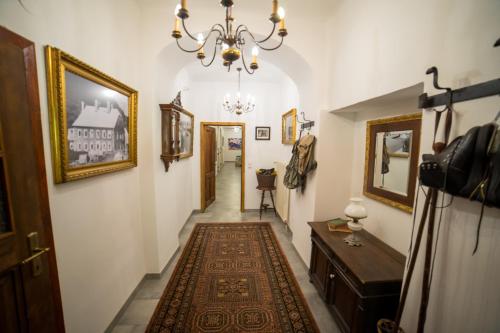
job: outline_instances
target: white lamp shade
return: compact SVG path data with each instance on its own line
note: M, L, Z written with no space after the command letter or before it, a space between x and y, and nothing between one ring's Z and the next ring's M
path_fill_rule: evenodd
M362 219L367 217L367 212L365 207L361 204L363 200L364 199L358 198L351 198L350 201L351 201L349 205L345 208L344 212L346 216L357 219Z

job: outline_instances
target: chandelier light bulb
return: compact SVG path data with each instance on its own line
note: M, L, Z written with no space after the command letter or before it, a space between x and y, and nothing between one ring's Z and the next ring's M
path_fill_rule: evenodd
M197 36L197 41L198 45L200 45L201 46L204 42L204 38L202 33L199 33Z
M256 46L255 45L252 49L252 56L257 57L259 54L259 48Z
M182 8L181 5L182 4L177 4L174 11L174 15L177 16L178 16L178 14L181 8Z
M277 12L279 17L281 20L285 18L285 9L283 7L279 7L278 12Z

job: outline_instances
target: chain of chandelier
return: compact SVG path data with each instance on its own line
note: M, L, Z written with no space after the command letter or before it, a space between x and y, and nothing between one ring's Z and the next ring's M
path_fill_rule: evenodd
M217 55L217 50L220 50L223 60L223 65L227 67L229 72L234 62L241 58L244 67L247 73L252 74L259 68L257 58L259 54L259 49L270 51L276 50L282 46L284 39L288 33L286 28L284 19L285 13L284 9L278 5L278 0L272 0L272 12L269 19L273 25L271 32L268 36L262 39L256 39L246 25L242 24L238 26L234 29L233 25L234 19L232 15L233 0L221 0L220 4L224 7L226 12L225 25L221 24L214 24L209 31L205 38L201 32L196 37L189 32L186 26L186 21L189 17L189 12L187 8L186 0L181 0L181 3L176 6L175 13L175 25L171 36L176 39L177 44L180 49L189 53L195 53L203 66L208 67L212 65ZM187 49L180 45L180 40L183 36L181 30L181 24L184 31L189 38L197 43L197 47L193 49ZM210 60L206 60L205 48L207 41L213 36L215 36L215 44L211 53ZM252 49L252 59L248 67L245 57L245 47L247 44L247 38L254 46ZM277 45L268 45L271 38L275 33L277 29L277 25L279 25L277 35L281 38Z

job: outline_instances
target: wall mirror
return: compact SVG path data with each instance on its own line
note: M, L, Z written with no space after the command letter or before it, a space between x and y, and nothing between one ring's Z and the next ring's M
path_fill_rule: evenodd
M364 195L371 198L405 211L411 213L413 210L418 164L421 123L421 113L375 120L367 122L366 141L365 164Z

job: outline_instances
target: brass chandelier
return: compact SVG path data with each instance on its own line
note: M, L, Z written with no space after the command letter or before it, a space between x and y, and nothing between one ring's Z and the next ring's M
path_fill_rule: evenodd
M236 101L233 103L230 102L230 94L225 94L224 101L222 105L224 110L228 112L233 113L233 112L238 115L251 112L255 109L255 98L249 94L247 97L246 103L241 102L241 73L242 67L237 67L238 75L238 90L236 96Z
M246 25L242 24L235 29L233 27L234 19L232 15L233 0L221 0L220 4L224 7L226 12L225 25L219 24L214 24L209 31L205 38L201 32L196 37L189 32L186 26L186 21L189 17L189 12L186 4L186 0L181 0L181 3L176 6L175 13L175 25L171 36L176 39L177 44L180 49L189 53L196 53L198 58L203 66L207 67L211 66L216 57L218 48L220 50L223 60L223 65L227 67L229 72L233 63L241 58L244 68L249 74L253 74L258 68L257 57L260 49L267 51L272 51L278 49L283 44L284 38L288 34L284 21L285 12L283 8L278 6L278 0L272 0L272 12L270 17L273 27L270 34L266 37L260 40L255 38ZM187 49L181 46L179 40L183 37L180 29L181 25L187 36L198 44L195 49ZM206 55L204 49L205 46L212 35L216 36L214 48L210 61L205 62ZM246 37L255 45L252 49L252 60L248 68L246 63L244 53L247 42ZM281 39L277 46L265 46L266 42L269 41L276 31L278 23L279 25L277 34Z

